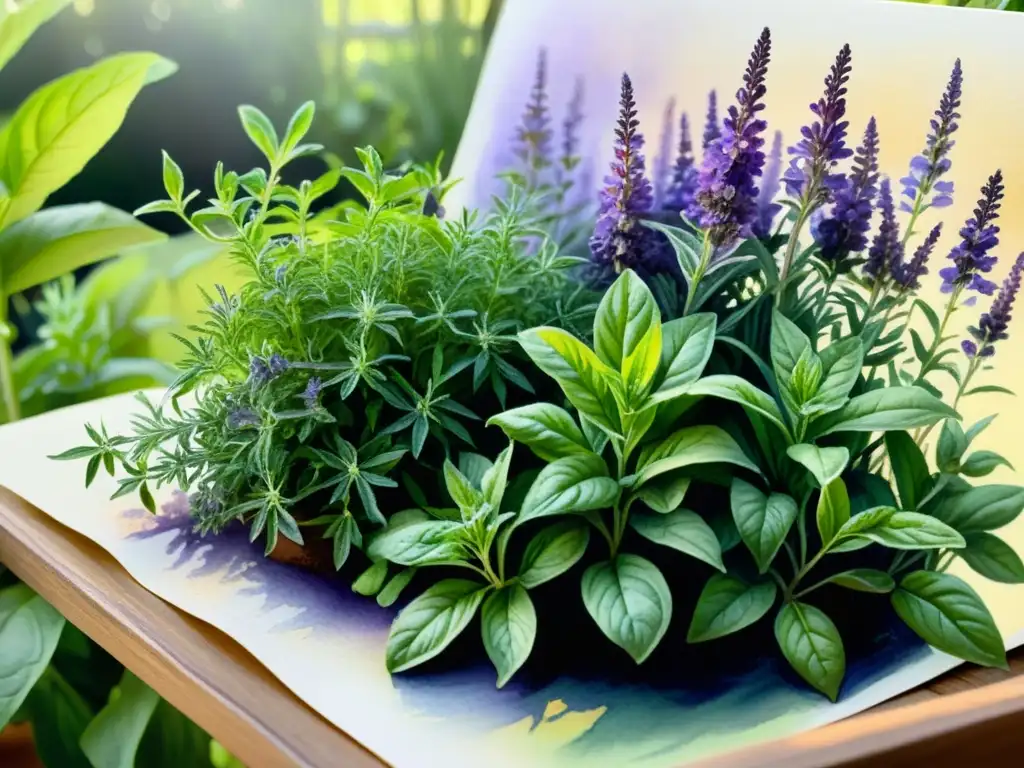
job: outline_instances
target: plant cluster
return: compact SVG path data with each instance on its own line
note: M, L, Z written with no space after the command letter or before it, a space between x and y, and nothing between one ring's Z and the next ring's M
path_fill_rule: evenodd
M924 222L953 199L948 174L964 82L957 60L921 151L899 183L905 203L897 207L892 182L878 171L879 125L871 118L856 149L847 145L846 99L854 52L841 48L783 169L780 137L766 154L764 110L773 41L766 28L755 44L736 96L720 122L714 94L699 161L683 116L675 157L652 164L661 177L649 181L632 82L623 76L614 160L604 185L585 269L559 249L549 221L534 215L553 166L543 61L517 141L521 165L508 175L511 192L489 214L445 222L432 215L445 188L428 168L389 175L372 149L360 151L364 167L343 169L367 203L309 216L310 204L336 177L290 187L278 179L313 114L309 105L297 113L282 140L253 108L241 109L246 132L267 156L269 168L240 176L217 169L217 199L193 214L174 162L164 158L168 199L147 208L174 211L205 236L229 244L253 277L238 297L221 291L170 399L193 390L197 405L171 412L148 404L128 437L89 428L94 444L69 451L62 458L88 458L90 479L102 465L126 469L118 496L164 482L191 488L196 525L211 531L241 519L273 549L278 533L300 544L307 525L331 540L336 567L356 558L365 566L352 588L387 605L425 570L439 576L398 613L387 645L387 667L397 673L435 658L481 614L482 641L503 685L528 660L538 634L535 595L554 579L579 579L582 602L600 632L640 664L652 655L681 609L673 601L679 562L706 580L695 605L685 607L688 643L705 643L771 619L780 652L805 681L835 701L846 673L845 645L822 597L835 589L864 593L866 611L884 594L898 617L931 646L976 663L1005 667L1004 643L984 602L966 582L946 571L955 558L997 582L1024 583L1022 560L996 533L1024 510L1024 487L978 482L1007 461L975 445L991 418L965 428L957 409L965 396L1002 389L976 382L1005 338L1024 263L1019 257L1001 289L991 282L1004 182L995 171L939 274L947 299L939 313L917 297L942 229ZM996 297L960 345L950 319L977 294ZM955 397L943 399L939 374L956 384ZM599 286L596 311L589 305L587 284ZM269 235L273 221L286 224L285 235ZM918 311L931 334L910 325ZM940 429L933 459L928 437Z

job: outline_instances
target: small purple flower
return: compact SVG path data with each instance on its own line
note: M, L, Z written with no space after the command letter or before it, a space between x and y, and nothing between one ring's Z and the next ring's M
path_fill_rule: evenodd
M740 237L749 237L756 214L758 190L755 179L762 174L765 156L761 149L765 141L761 135L767 127L766 122L756 116L765 108L762 100L766 92L765 81L771 50L770 32L766 26L751 54L744 76L744 84L736 93L736 104L729 106L728 115L724 121L722 136L712 141L706 150L699 176L699 187L696 198L700 208L699 224L707 233L710 243L717 248L731 245Z
M254 386L261 386L269 382L272 377L271 371L267 361L258 356L253 356L250 361L249 380Z
M516 154L524 165L526 172L535 175L551 164L551 146L552 132L550 126L550 116L547 103L547 51L542 48L538 53L535 78L526 107L516 134Z
M282 263L275 269L274 278L277 283L282 283L287 272L288 267L288 263Z
M929 273L925 265L937 242L942 230L941 222L934 227L926 238L916 250L909 262L904 262L902 248L900 252L900 259L891 264L891 273L894 283L904 291L913 291L919 289L921 277Z
M702 139L702 148L706 151L713 141L721 137L721 126L718 118L717 105L717 94L715 90L711 90L708 95L708 106L706 116L706 121Z
M752 232L757 238L765 239L771 236L775 217L782 210L782 205L774 202L780 190L783 137L781 131L775 131L772 148L769 154L757 201L757 215L752 226Z
M435 191L431 189L425 195L422 214L427 217L433 217L439 220L444 218L445 213L445 209L440 203Z
M894 203L889 178L883 178L880 185L879 202L882 218L878 231L873 241L863 268L865 274L874 282L885 279L890 273L893 264L901 263L903 256L903 246L900 240L899 229L896 221Z
M1008 338L1007 331L1015 298L1021 287L1022 271L1024 271L1024 253L1020 253L1017 258L1001 288L989 312L981 316L978 326L969 328L970 333L976 342L967 339L962 342L962 348L969 357L988 357L994 354L993 342Z
M961 62L957 59L935 115L930 122L931 132L927 137L924 153L911 159L909 174L899 181L903 186L903 195L912 202L902 201L900 207L904 212L912 213L915 205L929 205L935 207L945 207L952 204L953 182L938 181L950 169L951 163L947 156L955 143L950 137L958 130L957 120L962 116L956 111L961 102L963 80ZM933 191L938 194L929 202L925 198Z
M311 377L307 383L306 388L301 396L307 410L315 410L319 405L322 388L322 380L318 377Z
M943 268L939 273L943 280L941 292L950 293L957 289L973 290L985 295L992 295L997 285L982 277L982 273L989 273L996 262L996 257L988 254L999 242L997 235L1001 228L991 223L997 218L1004 192L1002 173L998 169L981 189L982 195L971 217L960 231L962 240L951 252L948 257L955 265Z
M260 419L257 413L250 408L240 407L230 411L227 418L227 424L230 429L241 429L253 426L258 426L260 423Z
M284 373L289 367L288 361L281 355L277 353L273 353L269 359L268 366L271 376L276 377Z
M683 113L680 119L680 131L678 147L675 161L672 170L672 176L661 206L662 210L676 213L686 212L693 206L697 187L697 170L690 133L689 123L687 115Z
M825 91L822 98L810 105L810 109L817 118L812 124L801 129L802 139L788 151L793 158L783 180L788 194L796 198L807 196L806 204L812 207L822 204L833 194L845 185L844 175L830 172L840 161L853 155L853 151L844 146L848 122L843 119L846 109L846 87L851 69L851 49L847 43L840 51L825 81Z
M662 204L671 181L675 106L675 98L668 100L664 111L662 132L658 155L655 160L652 171L653 196L657 204Z
M617 273L623 268L636 266L642 261L645 242L649 242L648 230L638 223L638 218L649 211L653 203L652 188L644 173L643 136L637 130L639 124L631 81L627 75L623 74L621 84L620 113L615 133L615 159L611 164L611 174L605 177L605 185L600 189L598 217L590 245L593 261L600 265L613 267Z
M814 236L821 249L821 258L834 264L840 264L851 254L862 252L867 246L874 199L877 192L879 137L875 118L871 117L867 126L862 143L857 149L847 186L837 192L830 216L821 220L814 229Z

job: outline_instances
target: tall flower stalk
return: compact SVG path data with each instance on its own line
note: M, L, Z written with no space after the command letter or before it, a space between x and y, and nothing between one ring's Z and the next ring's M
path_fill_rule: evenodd
M653 194L656 205L661 206L665 199L666 194L672 180L672 160L676 102L673 97L667 103L664 111L662 131L658 153L652 171Z
M825 80L825 93L810 109L817 118L812 124L801 129L802 139L788 151L794 157L783 180L788 192L797 202L797 216L788 240L780 273L779 290L781 294L790 275L800 232L812 213L831 199L846 183L844 176L833 171L839 161L852 156L853 152L844 145L848 123L845 119L847 84L851 67L851 48L844 44Z
M677 213L681 212L691 219L697 190L698 171L694 157L688 118L684 112L680 118L678 147L670 181L664 198L661 203L662 210Z
M542 48L538 53L534 82L519 126L516 132L516 154L523 166L528 188L534 188L539 184L542 173L551 166L551 142L552 138L551 119L548 104L547 79L547 57L546 50Z

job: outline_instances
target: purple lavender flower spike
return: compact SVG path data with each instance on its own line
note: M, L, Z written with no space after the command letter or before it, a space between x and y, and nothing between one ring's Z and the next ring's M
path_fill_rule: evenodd
M900 209L909 213L919 213L923 206L944 207L952 205L953 182L938 180L950 169L951 163L947 156L955 143L950 137L958 130L957 120L962 116L956 111L961 102L963 79L961 63L957 58L939 106L930 122L931 130L926 139L926 147L923 154L915 156L911 161L908 175L899 181L903 186L903 195L911 201L901 201ZM929 201L925 198L933 192L937 194Z
M849 255L861 252L867 247L874 198L877 193L879 137L875 118L871 117L868 123L862 143L857 149L848 184L836 193L835 200L830 216L820 221L815 229L814 236L821 249L821 258L834 264L842 264Z
M708 95L708 104L705 127L702 138L702 148L706 151L713 141L721 137L722 133L720 123L718 119L717 100L717 94L715 90L711 90Z
M258 356L253 356L250 361L249 380L254 386L261 386L269 381L273 376L267 361Z
M675 162L672 169L672 176L664 198L661 205L662 210L676 213L688 211L694 204L694 199L697 188L697 171L690 134L688 116L684 112L680 119L680 130L678 147Z
M1024 270L1024 253L1020 253L1017 258L1001 288L989 312L981 316L978 326L969 328L969 332L975 341L967 340L962 341L962 348L969 357L988 357L994 354L994 342L1008 338L1007 331L1014 302L1021 286L1022 274Z
M653 165L652 172L653 195L656 205L660 205L663 201L671 181L672 167L673 139L675 116L675 99L671 98L667 103L664 111L662 131L658 154Z
M252 408L240 407L232 410L228 413L227 420L227 424L230 429L240 429L260 425L260 417Z
M795 198L809 197L804 203L812 208L822 204L845 185L844 176L830 172L840 161L853 155L853 151L845 146L846 131L849 123L843 119L846 109L846 87L851 69L851 49L847 43L840 51L825 81L825 95L809 107L817 119L801 129L802 139L788 151L793 158L783 179L788 194Z
M894 283L903 291L914 291L919 289L921 277L928 274L926 264L937 242L942 230L941 222L934 227L926 238L916 250L909 262L904 262L902 258L891 265L891 273ZM904 255L901 248L900 256Z
M284 373L289 367L288 361L282 356L279 354L275 353L271 355L268 361L269 370L272 377L276 377Z
M306 409L313 410L318 407L322 388L322 382L320 378L315 376L310 378L304 391L301 396Z
M774 202L781 186L781 171L783 138L781 131L775 131L772 148L769 154L757 201L757 214L752 227L752 232L757 238L765 239L771 236L775 217L782 210L782 205Z
M749 237L757 208L757 193L756 178L762 174L765 156L761 149L764 143L762 136L768 125L756 115L764 109L763 98L766 92L765 81L771 50L770 31L765 27L751 55L744 76L744 84L736 93L737 104L730 105L721 137L712 141L706 150L699 176L699 188L695 198L700 208L699 224L707 233L711 246L719 248L731 245L740 237Z
M556 169L556 185L560 187L567 187L570 183L569 176L579 163L579 132L583 119L582 109L584 94L584 82L582 78L577 78L572 95L567 107L565 118L562 123L562 133L561 154Z
M994 283L984 278L981 274L990 272L997 259L988 252L997 245L999 228L992 223L997 218L1004 192L1002 173L998 169L981 189L982 195L971 217L960 231L962 241L953 248L948 258L954 262L953 266L943 268L939 273L943 280L941 291L948 293L958 290L971 290L986 295L992 295L996 287Z
M596 264L611 267L617 272L640 264L643 258L644 244L650 231L638 224L638 218L649 211L653 202L652 186L644 174L645 162L642 152L643 136L637 130L639 124L632 85L628 75L623 74L621 83L620 112L615 134L615 159L611 164L611 174L605 178L605 184L600 191L597 223L590 244L593 260Z
M535 79L519 126L516 131L516 156L523 162L524 170L535 184L537 175L551 164L551 146L552 132L550 126L550 116L547 101L547 57L546 50L542 48L538 53Z
M902 263L903 247L900 241L899 230L895 215L895 210L890 180L884 177L880 183L879 202L882 218L878 231L873 241L863 268L865 274L874 282L883 280L891 273L892 265Z

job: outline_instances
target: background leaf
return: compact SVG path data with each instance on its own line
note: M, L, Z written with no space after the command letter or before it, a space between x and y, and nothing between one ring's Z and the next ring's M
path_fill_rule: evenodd
M760 573L765 573L784 541L797 516L797 504L791 497L777 493L766 495L752 485L736 477L732 483L730 494L730 504L736 525L744 542L752 554Z
M993 534L986 532L978 532L966 535L966 547L957 551L957 555L961 557L974 571L991 580L1002 583L1017 584L1024 583L1024 564L1015 550L1007 543Z
M46 669L57 646L65 621L62 615L24 584L18 584L0 591L0 646L3 650L0 660L0 728L6 725L20 707L37 681Z
M127 669L124 674L111 701L88 725L81 737L81 747L94 768L134 768L139 745L160 700L157 693Z
M931 481L930 474L925 457L913 438L906 431L890 431L885 434L886 449L899 495L902 510L915 511L920 501L926 493Z
M22 47L37 29L74 1L72 0L34 0L27 3L20 3L13 9L7 5L0 9L0 70L4 67Z

